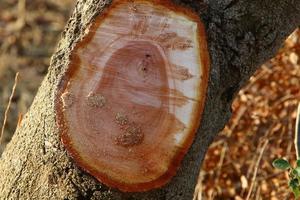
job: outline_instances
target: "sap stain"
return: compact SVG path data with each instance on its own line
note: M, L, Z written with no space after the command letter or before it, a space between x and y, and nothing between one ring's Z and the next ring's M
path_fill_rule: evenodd
M172 68L170 76L174 79L181 80L181 81L185 81L190 79L194 77L189 71L189 69L183 66L172 64L171 67Z
M177 34L178 33L172 32L166 32L168 33L164 33L160 34L156 40L162 46L167 49L178 50L186 50L193 47L192 42L191 40L186 38L187 37L182 37Z

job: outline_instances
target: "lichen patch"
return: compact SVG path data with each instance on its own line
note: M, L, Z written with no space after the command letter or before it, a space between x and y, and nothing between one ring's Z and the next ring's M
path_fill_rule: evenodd
M92 92L90 93L89 94L86 99L87 105L91 107L100 108L104 107L106 104L106 100L104 96L100 94L97 94Z
M125 114L121 113L117 113L115 117L116 123L120 125L126 125L128 122L128 118Z

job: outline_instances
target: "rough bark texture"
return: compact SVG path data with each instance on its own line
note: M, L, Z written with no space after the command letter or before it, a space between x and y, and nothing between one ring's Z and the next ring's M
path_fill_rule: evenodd
M202 2L194 0L174 0L174 2L194 9L201 17L206 25L211 61L211 71L205 110L199 131L189 152L185 157L179 171L169 184L160 189L144 193L122 193L116 190L109 189L81 170L74 164L61 144L57 127L55 122L54 103L54 98L61 79L65 72L69 62L69 56L76 43L82 39L94 18L102 12L104 8L110 5L111 0L79 0L72 16L68 23L57 50L52 59L48 74L44 80L32 105L0 160L0 199L92 199L111 200L128 199L157 200L188 200L192 198L201 163L208 147L217 132L223 128L230 116L230 105L235 94L254 72L259 65L274 55L284 40L300 23L300 0L207 0Z

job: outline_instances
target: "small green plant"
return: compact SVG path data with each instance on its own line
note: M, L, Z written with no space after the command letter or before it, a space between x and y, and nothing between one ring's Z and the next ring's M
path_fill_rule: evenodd
M300 160L297 160L297 162L296 167L292 167L290 163L287 160L281 158L274 160L273 163L272 163L275 168L283 170L288 170L289 172L289 187L292 191L294 194L295 198L299 198L300 196Z
M296 123L295 140L294 142L295 146L297 159L295 167L291 166L291 164L286 160L282 158L279 158L273 161L273 163L272 163L275 168L283 170L288 170L289 174L289 187L292 191L293 192L296 199L300 198L300 151L299 153L300 147L300 104L299 102L298 109Z

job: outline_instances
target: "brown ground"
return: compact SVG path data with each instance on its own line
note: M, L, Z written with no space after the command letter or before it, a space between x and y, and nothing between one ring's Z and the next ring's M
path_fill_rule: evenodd
M274 169L271 164L274 159L279 157L283 157L289 160L295 161L295 150L293 144L297 106L300 100L300 31L298 30L288 38L284 46L275 58L263 65L255 74L244 88L240 91L233 104L233 115L230 121L211 146L205 160L200 178L202 181L202 194L209 199L246 199L253 181L253 185L251 195L248 199L270 199L274 200L279 199L294 199L287 188L287 174L281 171Z
M234 116L225 128L219 135L211 146L206 157L200 179L200 192L205 199L247 199L249 190L253 190L249 199L293 199L287 187L287 173L275 170L271 165L272 160L278 157L284 157L291 160L295 160L295 154L293 144L293 138L297 104L300 100L300 31L293 34L286 42L285 46L273 60L265 64L261 68L238 95L233 105ZM5 130L4 141L8 142L16 126L19 114L26 112L31 103L43 76L46 74L50 59L74 3L73 0L45 0L41 1L17 0L0 0L0 126L1 128L7 102L9 98L14 80L15 73L20 71L20 78L8 117L8 122ZM252 182L254 186L250 189Z

